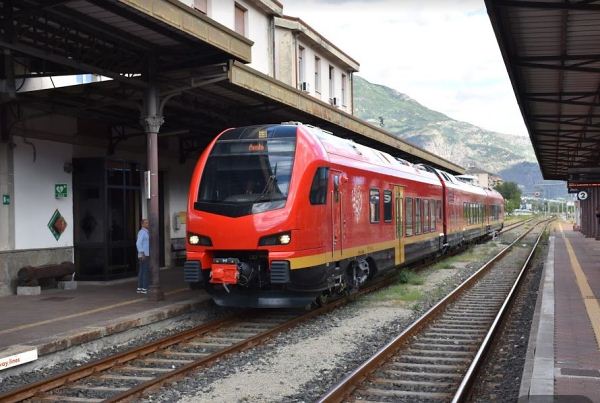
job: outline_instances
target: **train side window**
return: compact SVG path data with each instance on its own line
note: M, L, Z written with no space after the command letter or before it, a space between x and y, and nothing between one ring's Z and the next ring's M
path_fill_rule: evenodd
M393 222L392 221L392 192L388 190L384 190L384 198L383 202L384 208L384 222L389 223Z
M378 223L380 220L380 191L377 189L370 189L370 223Z
M412 236L413 234L413 199L411 198L406 198L405 201L405 210L406 216L405 220L406 224L406 236Z
M327 196L328 178L329 168L325 167L318 167L313 178L309 196L310 204L315 205L321 205L326 204L327 200Z
M424 233L429 232L430 228L429 204L429 200L425 199L424 201L423 199L423 208L424 212L423 217L423 231Z
M421 215L422 217L421 199L417 198L416 200L415 198L415 234L419 235L422 231L422 222Z
M431 226L431 231L435 231L437 226L436 217L437 219L437 213L435 209L436 207L436 202L435 200L431 200L430 202L430 206Z
M442 221L442 205L440 200L437 200L436 203L437 219L438 221Z

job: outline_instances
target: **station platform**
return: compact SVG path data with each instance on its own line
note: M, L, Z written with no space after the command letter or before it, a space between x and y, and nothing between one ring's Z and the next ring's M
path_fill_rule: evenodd
M182 268L163 270L160 273L161 286L166 298L159 302L147 300L146 295L136 293L137 282L135 278L110 282L79 282L76 290L49 289L36 296L21 296L13 295L0 298L1 313L0 318L0 358L33 347L37 348L38 357L127 330L177 316L196 309L209 302L209 296L202 290L191 290L183 280Z
M553 395L561 401L585 401L600 402L600 242L573 230L570 223L560 222L555 224L551 232L548 254L544 265L543 284L540 289L528 348L529 352L520 393L522 401L543 401Z

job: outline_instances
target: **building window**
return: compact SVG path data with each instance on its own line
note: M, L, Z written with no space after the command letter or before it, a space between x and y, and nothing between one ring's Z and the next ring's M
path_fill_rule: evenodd
M206 15L207 14L208 6L208 0L194 0L193 5L194 9L195 9Z
M346 101L347 77L345 74L342 74L341 89L341 102L342 106L346 106Z
M337 100L335 98L335 88L334 71L334 67L330 65L329 68L329 96L331 100L331 103L335 105Z
M246 35L246 27L247 9L237 3L235 3L235 32L236 32L242 35Z
M411 198L406 198L405 205L405 209L406 215L405 219L406 225L406 236L412 236L413 234L413 199Z
M384 198L383 202L384 204L384 222L388 223L392 222L392 192L388 190L384 190Z
M314 84L315 92L320 93L321 91L321 77L320 73L321 67L321 60L319 57L315 57L315 71Z
M378 223L380 220L380 193L378 189L371 189L370 192L370 223Z
M303 91L307 89L305 88L303 83L307 82L306 81L305 74L305 48L301 46L299 46L298 51L298 75L299 85Z

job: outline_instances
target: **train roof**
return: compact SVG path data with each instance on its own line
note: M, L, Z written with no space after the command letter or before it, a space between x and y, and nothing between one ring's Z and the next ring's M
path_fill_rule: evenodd
M389 169L406 178L441 186L440 179L429 167L419 164L413 164L403 159L395 157L385 152L362 145L351 140L336 136L332 133L314 126L294 122L292 123L283 123L284 125L291 124L301 127L307 132L316 137L329 155L335 155L354 160L368 163L385 169Z

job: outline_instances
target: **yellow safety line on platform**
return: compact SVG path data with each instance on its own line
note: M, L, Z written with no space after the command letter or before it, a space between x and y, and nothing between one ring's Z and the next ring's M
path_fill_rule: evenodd
M600 305L590 286L586 276L579 263L569 239L565 237L563 230L562 225L559 225L560 231L564 240L571 264L572 269L575 275L577 284L578 286L585 305L587 314L593 328L598 346L600 351Z
M0 331L0 335L9 333L34 327L69 319L77 318L78 317L96 313L120 307L129 305L140 302L147 301L147 298L135 298L137 299L130 300L115 304L90 310L82 312L75 314L68 315L63 317L50 319L42 321L18 326L13 328L2 330ZM168 292L165 292L165 296L168 296L190 289L186 287L187 288L182 288L173 290Z

